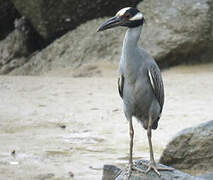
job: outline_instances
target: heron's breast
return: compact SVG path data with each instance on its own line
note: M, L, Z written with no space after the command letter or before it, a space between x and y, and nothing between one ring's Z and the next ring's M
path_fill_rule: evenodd
M127 106L131 106L132 109L140 111L149 111L146 109L148 109L152 101L152 90L150 86L145 78L141 79L136 78L128 81L125 81L124 86L123 99L125 103Z

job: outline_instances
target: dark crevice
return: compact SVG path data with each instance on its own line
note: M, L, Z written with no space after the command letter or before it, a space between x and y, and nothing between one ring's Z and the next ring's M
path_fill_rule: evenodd
M3 40L8 34L14 30L14 22L16 18L20 18L21 16L14 6L10 1L6 0L1 0L0 9L1 14L0 15L0 40Z

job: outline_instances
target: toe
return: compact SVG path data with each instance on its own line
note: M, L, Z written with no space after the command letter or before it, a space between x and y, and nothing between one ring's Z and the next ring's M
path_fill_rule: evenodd
M154 170L154 171L158 176L162 176L161 175L158 170L156 166L152 164L151 163L146 171L146 173L147 173L152 170Z
M139 172L144 173L145 173L145 171L135 166L133 166L132 169Z
M147 173L145 171L137 167L133 164L129 164L128 167L127 176L129 177L132 175L132 171L136 171L140 173Z
M128 171L128 175L127 173L128 177L130 177L132 173L132 169L133 165L131 164L129 164Z
M160 172L158 171L156 167L153 168L153 169L158 176L161 176Z

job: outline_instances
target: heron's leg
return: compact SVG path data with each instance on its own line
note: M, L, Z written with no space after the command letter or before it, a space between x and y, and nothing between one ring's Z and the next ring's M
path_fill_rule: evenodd
M156 163L154 159L154 155L153 150L151 138L152 136L152 119L150 115L149 119L147 133L149 145L150 153L150 163L147 170L146 169L147 174L152 168L160 177L160 174L158 170L166 170L170 171L174 169L168 168L157 168Z
M130 139L129 154L129 162L128 173L128 177L130 177L133 169L134 170L135 170L139 172L145 173L142 169L138 168L135 166L134 167L132 155L133 151L133 145L134 131L132 122L132 118L130 118L129 123L129 131Z
M154 158L152 143L151 139L152 137L152 120L151 116L149 116L149 120L148 125L147 133L149 145L150 155L150 163L148 168L146 172L149 172L152 168L160 177L160 174L158 170L157 169L156 164Z
M132 118L130 118L129 121L129 132L130 138L129 153L129 165L128 176L130 176L132 171L133 164L132 159L133 145L134 131L132 122Z

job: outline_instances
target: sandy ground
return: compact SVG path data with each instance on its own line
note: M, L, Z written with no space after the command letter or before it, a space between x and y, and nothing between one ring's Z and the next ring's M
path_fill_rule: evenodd
M127 163L129 142L128 129L128 124L125 119L121 107L122 107L121 100L117 91L117 85L116 72L114 67L107 66L107 68L99 69L96 73L102 75L101 77L82 78L58 77L41 77L0 76L0 161L0 179L11 180L25 180L34 179L43 180L48 179L55 180L59 180L71 179L72 174L75 174L72 179L81 180L89 179L97 180L101 178L102 171L101 170L104 164L112 164L123 166ZM206 65L180 66L163 71L163 76L165 83L166 99L162 117L160 121L158 130L153 132L153 142L156 159L159 159L163 149L170 139L180 130L213 119L213 64ZM148 145L146 133L140 125L135 120L134 125L135 129L134 152L135 159L140 158L148 159Z

